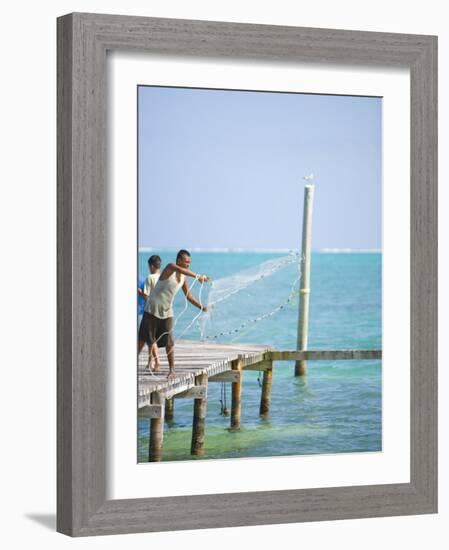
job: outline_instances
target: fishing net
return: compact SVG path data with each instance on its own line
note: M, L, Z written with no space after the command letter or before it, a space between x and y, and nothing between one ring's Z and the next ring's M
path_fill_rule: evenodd
M200 316L196 322L201 340L207 340L224 342L237 341L249 333L255 334L256 324L267 320L286 309L291 303L296 301L298 296L300 273L300 255L294 251L287 255L268 260L257 265L211 282L207 296L203 298L203 304L207 305L208 311Z

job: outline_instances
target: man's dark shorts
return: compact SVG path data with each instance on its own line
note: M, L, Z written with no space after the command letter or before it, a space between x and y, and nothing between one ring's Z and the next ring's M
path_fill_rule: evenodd
M156 317L149 313L144 312L139 329L139 341L147 343L150 346L157 342L158 347L165 347L174 345L172 334L173 324L173 317L162 319Z

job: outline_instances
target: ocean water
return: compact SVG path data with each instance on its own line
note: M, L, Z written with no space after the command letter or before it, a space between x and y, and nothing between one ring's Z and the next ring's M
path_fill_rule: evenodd
M270 417L262 420L258 414L260 398L259 372L247 372L243 374L241 431L229 432L230 418L220 415L222 394L226 390L227 406L230 410L231 385L209 384L206 424L205 459L380 451L382 447L382 382L381 361L309 361L307 377L294 377L294 362L275 362ZM309 322L309 349L381 349L381 285L382 255L374 252L352 253L312 253ZM242 342L266 344L280 350L295 349L298 311L298 297L292 293L292 286L299 275L297 264L293 262L286 267L262 278L232 295L212 310L212 315L202 334L197 321L193 322L199 311L190 304L186 310L184 296L180 291L175 302L175 338L198 340L202 335L223 342ZM252 268L270 260L283 257L286 253L252 252L192 252L192 271L212 277L213 284L223 278ZM192 400L176 400L174 421L165 427L163 461L199 459L190 456L190 446L193 405ZM138 419L138 462L148 461L149 420L140 413ZM147 274L147 258L154 253L160 254L164 265L175 259L173 251L139 252L139 274L141 283ZM210 286L196 283L191 290L203 303L207 303ZM139 314L143 304L139 302Z

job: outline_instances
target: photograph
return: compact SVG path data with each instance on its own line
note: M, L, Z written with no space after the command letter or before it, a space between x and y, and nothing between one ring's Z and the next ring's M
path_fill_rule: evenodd
M347 453L382 452L382 97L138 85L137 90L138 163L137 294L128 298L136 301L138 422L137 463ZM299 350L317 351L317 360L293 354Z

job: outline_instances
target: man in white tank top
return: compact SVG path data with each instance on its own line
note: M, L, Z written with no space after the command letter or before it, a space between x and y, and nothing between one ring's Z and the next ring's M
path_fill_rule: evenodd
M176 294L181 288L190 303L203 311L207 311L207 308L194 298L189 289L187 277L197 278L201 284L210 279L204 275L198 275L189 269L191 260L190 253L185 249L178 251L176 263L169 263L163 270L156 285L151 293L144 312L145 319L148 324L148 338L151 344L156 344L160 347L165 347L169 366L168 379L175 376L173 328L173 301ZM156 365L154 371L158 370Z

